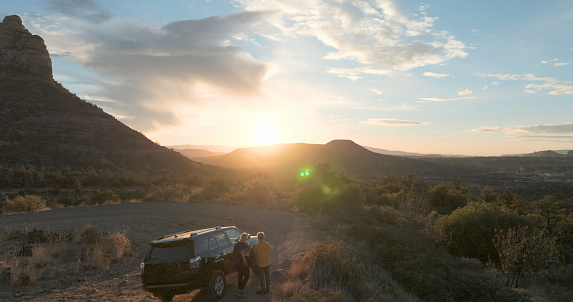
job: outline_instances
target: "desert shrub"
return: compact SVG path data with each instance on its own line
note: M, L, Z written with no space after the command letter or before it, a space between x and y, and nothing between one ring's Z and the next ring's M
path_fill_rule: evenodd
M221 178L217 178L210 180L200 193L206 200L210 200L214 198L221 198L231 191L231 185L229 181L225 179Z
M526 227L521 227L517 228L510 228L506 230L496 230L495 240L494 243L498 253L500 261L499 269L507 276L507 286L517 287L521 279L534 273L542 269L549 268L558 261L558 253L556 243L557 238L548 234L545 230L533 229Z
M447 187L448 186L442 184L428 188L427 195L430 199L431 205L436 208L438 212L443 213L449 213L458 208L465 206L470 200L470 196L466 187L462 183L458 182L454 182L451 188Z
M341 172L332 170L329 164L319 164L312 169L307 177L305 176L298 179L295 191L291 199L292 204L301 209L307 209L313 211L326 209L333 206L344 182L345 178Z
M244 183L242 189L234 195L234 198L244 204L250 206L267 208L272 206L272 204L276 201L277 195L276 188L271 178L267 174L257 173Z
M438 218L435 225L437 230L441 235L446 244L448 251L454 255L479 259L483 263L492 262L499 265L499 256L494 245L495 233L496 229L508 229L512 227L525 226L530 225L529 221L513 212L497 206L493 204L473 202L462 208L455 210L449 215L443 216Z
M425 301L527 301L521 295L504 286L494 273L487 270L477 261L453 257L443 249L436 245L432 238L416 232L414 230L389 226L370 227L362 225L354 225L347 228L347 240L355 240L364 241L370 250L370 262L390 271L394 279L406 289L417 295L421 299Z
M153 186L144 197L144 201L165 202L179 202L184 203L188 202L191 195L191 190L187 187L183 185L177 184L171 184L167 185L161 185Z
M12 199L6 199L2 207L2 212L5 213L35 212L41 211L46 208L46 201L38 196L34 195L27 195L23 196L17 196Z
M98 244L103 240L104 236L103 232L96 226L88 224L78 233L77 238L77 242L81 243L90 244Z
M119 196L112 191L107 190L103 190L98 192L91 198L90 205L107 204L119 203L121 201L120 200Z
M34 230L36 234L48 234L45 240L29 242L31 248L31 252L28 257L22 257L18 249L11 249L8 253L0 250L0 280L6 280L13 287L32 285L38 280L48 279L73 273L77 273L82 270L107 269L114 262L129 254L131 250L131 243L123 232L109 233L100 231L96 226L87 225L82 230L65 233L56 236L52 233ZM6 236L5 240L21 241L23 233ZM21 246L19 241L17 245Z
M104 251L107 258L115 261L119 259L125 255L131 248L131 244L130 240L126 237L124 233L112 233L114 234L109 234L105 240L102 245Z
M363 205L366 201L366 197L362 189L357 185L351 182L348 182L343 184L339 194L337 197L338 201L344 205Z
M378 222L384 224L397 225L400 223L401 219L400 213L393 208L388 206L373 206L368 209L369 216Z

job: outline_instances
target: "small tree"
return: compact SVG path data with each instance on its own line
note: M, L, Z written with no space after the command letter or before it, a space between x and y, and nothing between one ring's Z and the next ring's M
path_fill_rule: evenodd
M25 196L17 196L13 199L7 199L4 204L2 208L2 212L5 213L34 212L37 212L41 210L46 208L46 201L38 196L34 195L27 195Z
M452 212L450 215L441 216L436 222L435 227L447 243L448 250L454 255L480 259L482 263L492 262L498 265L499 259L497 251L493 243L497 229L508 229L513 227L529 225L529 221L513 212L493 204L473 202Z
M267 174L257 173L250 179L246 182L241 192L237 194L238 199L246 203L254 205L258 207L264 207L269 205L273 203L276 199L276 188L271 178Z
M521 278L548 267L557 261L558 257L558 252L556 248L557 237L547 234L545 230L537 229L532 229L528 227L515 227L504 230L502 229L496 229L495 241L494 242L500 261L498 267L507 277L506 285L512 287L517 287Z

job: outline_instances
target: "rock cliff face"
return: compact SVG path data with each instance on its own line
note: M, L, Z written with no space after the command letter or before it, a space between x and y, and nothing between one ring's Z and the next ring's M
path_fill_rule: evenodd
M43 39L39 36L31 34L23 25L20 16L6 16L0 26L0 81L10 79L22 79L38 81L53 81L51 60Z
M19 16L6 16L0 24L0 188L7 175L1 168L16 166L67 168L82 170L86 168L104 171L130 171L137 174L162 171L167 175L171 173L191 173L196 170L201 170L198 164L186 159L183 155L154 143L140 133L130 128L96 106L79 98L53 79L51 59L42 38L31 34L23 25ZM19 185L12 183L4 184L5 186Z

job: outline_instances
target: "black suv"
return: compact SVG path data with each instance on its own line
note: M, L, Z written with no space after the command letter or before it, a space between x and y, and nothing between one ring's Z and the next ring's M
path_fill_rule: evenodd
M225 226L191 231L187 231L166 235L149 243L150 247L141 266L141 277L143 289L164 301L171 301L174 295L188 293L198 288L206 289L209 299L217 300L223 297L226 289L226 275L235 271L232 251L242 232L234 226ZM255 237L249 239L247 243L251 246L258 241Z

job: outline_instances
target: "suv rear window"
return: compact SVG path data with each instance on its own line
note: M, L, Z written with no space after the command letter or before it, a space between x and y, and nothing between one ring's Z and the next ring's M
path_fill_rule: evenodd
M149 260L177 259L188 259L193 258L193 242L188 240L179 240L177 241L163 244L153 245L151 250L149 254Z

